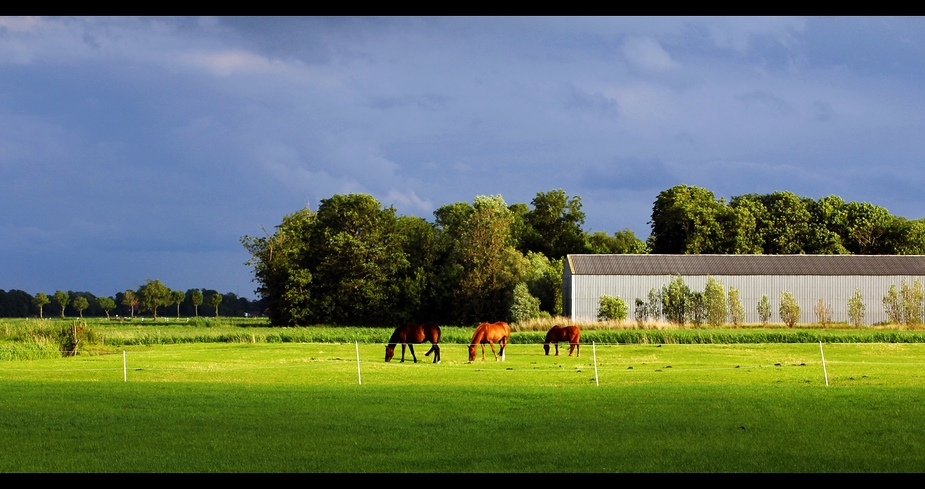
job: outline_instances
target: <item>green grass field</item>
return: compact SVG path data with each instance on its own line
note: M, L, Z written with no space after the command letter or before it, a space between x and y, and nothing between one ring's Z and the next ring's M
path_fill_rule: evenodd
M238 343L126 345L126 372L120 347L115 353L0 362L0 437L4 447L0 472L468 472L919 472L925 464L925 343L825 344L827 388L818 344L729 344L601 345L596 348L598 368L595 376L591 344L583 344L581 358L544 356L541 344L511 344L506 360L468 363L465 344L443 344L443 363L432 365L423 345L416 349L420 363L384 363L382 344L359 344L360 386L355 343Z

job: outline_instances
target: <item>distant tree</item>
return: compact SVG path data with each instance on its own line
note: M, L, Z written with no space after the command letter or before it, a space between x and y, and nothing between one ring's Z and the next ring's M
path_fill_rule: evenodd
M762 324L766 326L770 320L771 314L771 305L769 299L767 295L763 295L757 306L757 310L759 318Z
M212 295L209 301L209 305L215 308L215 318L219 317L219 313L218 308L223 299L223 295L217 293Z
M631 229L624 229L613 234L613 236L609 236L606 232L600 231L587 235L587 239L591 252L597 254L645 254L649 252L648 247L645 242L637 238Z
M781 295L779 313L782 321L790 328L800 320L800 308L798 303L790 292L784 291Z
M198 318L198 306L203 303L203 295L200 289L194 289L189 292L190 302L195 308L195 314Z
M81 296L77 296L72 302L73 307L78 310L79 315L82 319L82 311L89 307L89 302L86 298Z
M817 302L814 307L814 312L818 321L824 330L832 320L832 312L831 307L825 304L824 300L820 298Z
M156 317L157 307L171 305L171 291L168 287L158 280L152 280L148 279L145 284L140 287L136 293L139 304L139 309L143 311L151 311L154 320L158 319Z
M617 320L621 321L627 319L628 306L622 298L604 295L599 298L598 320Z
M43 306L50 303L50 300L46 293L38 292L32 302L35 306L39 308L40 318L43 318Z
M561 291L564 259L554 260L547 259L542 253L528 252L526 258L530 264L529 268L524 272L523 279L531 295L540 301L540 310L548 312L550 315L557 316L562 314L562 295Z
M180 314L180 305L185 299L185 293L181 290L170 290L170 303L177 305L177 317L179 320Z
M856 289L854 296L848 299L848 314L850 323L859 329L863 322L865 314L865 306L860 289Z
M700 327L703 323L706 317L706 310L704 298L704 293L697 291L691 291L689 295L688 308L687 313L686 311L688 321L691 322L694 327Z
M104 310L107 316L107 319L110 319L109 311L115 308L116 306L114 299L107 297L97 297L96 301L100 309Z
M727 312L726 296L722 282L718 281L712 277L708 277L703 294L703 299L707 323L714 327L720 327L726 322Z
M654 321L659 321L663 315L661 290L652 287L650 290L647 297L647 316L651 318Z
M130 308L130 316L134 319L134 315L135 307L139 304L138 299L135 291L130 290L126 290L123 295L123 299L121 304L126 306Z
M739 327L744 322L745 316L745 309L741 302L739 295L739 291L734 287L729 287L727 298L728 298L728 308L730 320L735 327Z
M69 294L63 291L59 290L55 292L53 297L55 302L61 307L61 317L64 318L65 316L65 309L70 299Z

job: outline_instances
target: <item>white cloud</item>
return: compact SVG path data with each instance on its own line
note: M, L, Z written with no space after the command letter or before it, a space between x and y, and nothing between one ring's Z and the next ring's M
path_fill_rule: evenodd
M658 42L651 38L645 37L632 37L625 40L622 50L625 57L630 64L636 68L645 71L659 72L674 69L679 66L663 48Z

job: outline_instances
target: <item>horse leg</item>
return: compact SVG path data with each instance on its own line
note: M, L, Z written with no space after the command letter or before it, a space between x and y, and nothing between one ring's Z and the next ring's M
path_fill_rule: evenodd
M414 363L417 363L416 357L414 351L413 344L409 344L408 346L412 355L413 359L414 359Z
M556 342L555 345L555 356L557 356L559 355L559 351L558 346L559 346L559 342Z
M501 356L501 362L505 361L507 340L503 338L499 343L500 344Z
M405 360L406 343L402 343L402 357L400 363L403 363Z
M571 357L574 349L575 349L575 344L570 342L569 352L569 356Z
M484 343L481 344L481 345L483 356L483 361L485 361L485 350Z
M489 342L490 346L496 361L498 361L498 355L495 350L493 342ZM502 352L503 354L503 350L502 348Z

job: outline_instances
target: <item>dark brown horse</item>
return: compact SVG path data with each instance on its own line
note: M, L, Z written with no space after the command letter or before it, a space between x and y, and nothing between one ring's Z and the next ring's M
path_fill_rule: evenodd
M415 363L417 362L414 351L413 344L419 344L428 341L432 343L432 347L424 356L428 356L434 353L434 359L433 363L440 363L440 348L438 344L441 334L439 326L432 324L406 324L395 329L386 348L385 361L388 362L393 358L396 344L400 343L402 347L402 355L401 362L404 362L406 345L410 350Z
M499 355L495 353L494 342L500 343L500 358L503 362L505 358L505 351L510 335L510 328L508 324L504 322L499 322L495 323L482 323L477 327L473 337L472 342L469 347L469 362L475 361L477 345L482 344L483 362L485 359L485 351L484 344L488 342L497 362Z
M576 357L580 356L580 331L578 327L572 326L562 327L556 324L547 333L544 343L545 354L549 356L549 347L551 343L555 344L555 355L558 356L558 347L560 341L568 341L570 346L569 351L569 356L572 355L573 350L577 350Z

